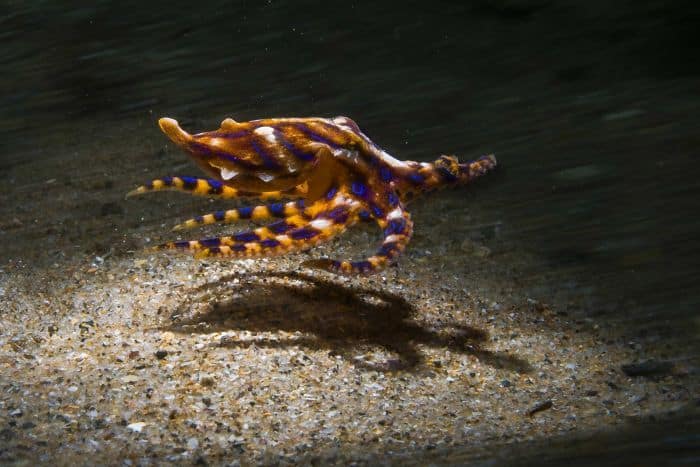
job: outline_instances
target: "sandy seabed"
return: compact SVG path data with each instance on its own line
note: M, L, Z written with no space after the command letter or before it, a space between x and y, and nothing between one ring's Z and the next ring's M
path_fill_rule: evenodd
M130 144L142 149L127 157L80 140L59 145L57 153L75 156L38 161L28 160L5 169L12 188L2 195L0 291L0 463L116 464L205 463L366 463L404 461L418 455L442 459L452 449L467 450L475 456L528 442L544 442L617 428L690 410L698 393L697 373L674 361L671 345L645 345L626 330L583 316L593 291L577 289L526 251L499 238L499 222L479 200L479 188L470 191L463 206L455 194L438 194L413 208L417 234L399 265L371 277L343 277L300 268L302 259L324 255L359 258L373 249L378 237L371 228L359 228L310 252L272 259L225 261L149 252L145 246L178 237L168 227L189 216L212 210L209 202L170 192L124 202L123 194L140 182L159 175L183 173L185 156L161 149L155 129Z

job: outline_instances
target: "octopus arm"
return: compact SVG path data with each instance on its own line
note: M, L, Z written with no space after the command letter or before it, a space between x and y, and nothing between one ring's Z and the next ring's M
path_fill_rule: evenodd
M280 220L256 229L242 232L233 235L195 240L169 242L158 246L157 249L170 249L187 250L199 257L250 257L278 255L307 249L315 245L328 240L341 233L359 220L359 205L340 194L336 194L330 199L320 200L305 209L303 213L290 215ZM308 213L314 213L310 218Z
M218 223L229 223L241 220L251 220L255 221L279 218L284 218L296 215L307 216L305 203L303 199L294 201L273 203L254 206L247 206L225 210L221 210L191 218L173 227L173 230L180 230Z
M240 190L216 180L196 177L177 176L155 179L148 183L140 186L126 194L126 198L156 191L176 191L188 193L194 195L212 197L224 199L247 198L257 198L262 200L293 199L306 197L306 189L304 185L298 185L288 190L266 191L252 191Z
M355 261L329 259L325 258L307 261L303 264L308 267L323 269L331 272L347 274L371 274L379 271L395 261L405 249L413 234L413 223L409 215L400 202L384 216L374 218L383 231L384 238L382 244L375 254L363 260Z

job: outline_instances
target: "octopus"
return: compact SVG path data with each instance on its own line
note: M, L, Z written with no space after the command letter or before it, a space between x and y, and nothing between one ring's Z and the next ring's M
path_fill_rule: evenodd
M461 164L455 156L443 155L433 162L402 161L393 157L374 143L351 118L339 116L334 118L276 118L237 122L230 118L224 119L218 130L190 135L172 118L161 118L158 125L173 142L188 153L194 161L209 177L171 176L155 179L131 191L128 196L163 190L175 190L197 195L228 199L251 198L262 200L263 204L218 211L194 217L174 227L179 230L217 223L229 223L241 220L263 221L260 227L225 236L163 243L156 249L187 250L199 257L256 257L277 255L305 250L333 238L360 221L374 221L383 232L383 240L376 253L362 260L352 260L323 258L306 261L302 265L343 274L368 274L376 272L395 262L410 241L414 226L406 205L420 195L444 187L467 184L496 168L497 162L492 154Z

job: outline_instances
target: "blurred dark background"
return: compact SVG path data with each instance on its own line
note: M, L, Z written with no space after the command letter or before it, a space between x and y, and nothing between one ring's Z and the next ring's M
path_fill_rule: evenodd
M37 147L36 134L82 127L80 121L103 122L124 128L151 125L162 115L178 118L195 132L212 128L226 115L242 120L271 116L348 115L357 121L377 142L399 158L428 160L445 151L469 157L494 151L505 170L506 181L487 195L496 199L509 234L556 264L593 276L603 290L614 283L613 292L600 306L618 307L622 298L642 310L672 315L693 313L699 301L697 265L700 253L696 215L700 81L699 34L700 7L693 1L616 1L480 0L476 1L374 2L257 1L253 2L95 2L80 6L51 2L4 2L0 17L2 102L0 106L0 169L36 158L56 157L51 148Z
M85 122L100 122L128 133L130 127L153 126L160 115L177 118L193 131L213 129L226 115L241 120L278 116L350 116L366 129L376 142L401 159L429 160L444 152L471 157L494 151L503 167L500 177L481 192L502 229L498 234L503 247L524 249L543 259L548 271L533 270L524 273L562 278L540 295L560 293L562 289L591 290L587 307L571 311L607 324L635 328L632 334L674 343L679 361L697 362L700 245L697 200L700 193L697 165L700 142L700 3L693 1L592 1L502 0L407 2L324 2L302 1L176 2L97 1L81 5L71 2L3 2L0 6L0 175L33 159L65 157L37 144L38 135L51 132L79 133ZM458 194L450 194L454 209L459 205Z
M700 40L697 30L700 7L693 1L597 1L499 0L412 2L320 2L304 1L212 2L119 2L99 1L80 6L58 2L2 2L2 29L3 141L21 131L31 132L57 119L104 116L127 117L147 109L186 109L196 114L213 107L252 116L264 112L279 114L343 111L363 122L390 106L400 128L403 120L444 124L472 109L471 101L495 100L492 95L500 93L526 99L522 89L547 102L565 93L599 92L639 81L660 83L699 76L700 62L696 56Z

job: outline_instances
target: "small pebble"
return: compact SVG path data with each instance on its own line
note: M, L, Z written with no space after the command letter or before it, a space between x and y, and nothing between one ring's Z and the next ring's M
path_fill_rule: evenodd
M193 438L189 438L187 442L187 448L190 450L194 450L198 448L199 446L199 440L198 442L197 438L191 437Z
M528 415L531 416L541 411L547 410L553 407L553 403L551 400L548 400L537 403L531 410L528 411Z
M128 429L134 432L138 433L142 432L143 428L146 426L146 422L137 422L127 425L127 429Z
M209 376L204 376L206 377L202 377L200 381L200 384L205 387L211 387L215 385L215 379Z

